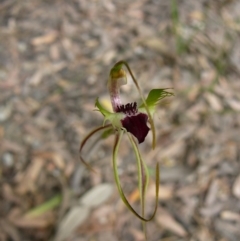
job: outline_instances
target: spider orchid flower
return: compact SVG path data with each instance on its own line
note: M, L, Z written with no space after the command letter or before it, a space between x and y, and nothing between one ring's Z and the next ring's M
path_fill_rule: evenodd
M158 202L159 178L159 164L156 165L156 192L155 207L152 214L149 218L145 218L145 196L149 178L147 166L143 160L139 150L138 145L144 141L150 130L152 133L152 148L155 149L156 141L155 129L153 121L153 117L156 107L160 100L173 94L165 89L154 89L150 91L147 98L145 99L139 86L128 64L124 61L118 61L111 70L107 84L113 109L113 113L109 111L102 106L97 98L95 105L97 109L104 117L103 125L90 132L83 140L79 149L81 161L89 168L92 170L94 169L87 163L86 163L81 154L83 148L90 137L100 130L105 130L104 134L111 133L115 133L115 141L113 147L113 156L112 156L114 176L119 193L126 206L144 223L151 220L154 217L157 210ZM117 157L119 150L120 143L122 139L123 134L126 134L133 148L136 159L138 169L139 193L141 204L141 214L134 210L124 193L120 182L117 165ZM124 104L122 104L120 97L120 86L127 84L126 71L122 68L125 67L129 72L140 95L142 102L138 107L136 102ZM147 126L149 122L150 128Z

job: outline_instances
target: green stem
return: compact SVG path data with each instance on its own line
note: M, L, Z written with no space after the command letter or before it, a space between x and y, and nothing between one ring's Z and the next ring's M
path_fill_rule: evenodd
M147 167L145 163L142 159L137 145L132 135L127 132L128 137L133 147L137 162L138 168L138 178L139 188L141 207L141 213L142 217L145 217L145 208L146 194L146 190L148 185L149 179L149 175ZM143 230L145 235L145 239L147 240L146 222L144 221L142 221Z

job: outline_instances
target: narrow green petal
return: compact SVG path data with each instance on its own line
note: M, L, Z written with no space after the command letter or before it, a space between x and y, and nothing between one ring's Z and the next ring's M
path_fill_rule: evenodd
M145 208L146 194L146 190L148 185L149 179L149 175L147 167L144 161L143 161L136 142L132 135L127 132L128 137L133 147L137 163L138 169L138 180L140 197L141 209L141 214L144 219L145 217ZM143 230L145 235L145 239L147 240L146 222L144 221L142 221Z
M138 165L139 175L140 179L139 177L140 196L142 204L142 210L143 216L144 218L145 201L146 197L145 199L146 190L148 185L149 179L149 174L147 166L143 160L142 161L141 155L136 142L131 134L127 133L127 134L134 149L135 154L137 159ZM160 183L159 172L159 163L157 163L156 168L156 172L155 177L156 179L155 184L156 188L155 203L155 207L153 213L149 219L147 220L149 221L154 218L155 215L157 210L158 205L159 187Z
M79 150L79 157L82 163L89 169L94 172L96 172L92 167L91 165L86 162L82 156L82 150L89 138L96 133L101 130L108 129L108 130L112 129L112 125L111 124L107 124L109 125L99 127L91 131L83 140L80 145Z
M117 158L119 147L122 137L124 131L123 130L121 131L116 136L113 151L113 164L114 176L115 180L119 193L120 196L122 200L129 210L140 219L143 221L149 221L149 220L144 218L135 211L128 201L125 195L121 186L119 177L118 173L117 162Z
M114 176L117 187L121 198L124 203L131 212L141 220L145 222L152 220L156 213L158 205L158 198L159 180L159 167L157 163L156 176L156 201L154 211L150 218L148 219L144 218L143 216L138 214L133 208L128 201L125 195L121 186L121 185L118 173L117 162L117 158L119 147L122 137L124 130L119 131L121 132L117 134L116 135L113 151L113 164ZM144 183L146 184L141 186L147 186L147 182Z
M97 98L95 105L105 118L104 117L104 121L103 126L107 120L110 121L113 126L117 128L121 128L122 126L121 119L123 119L124 115L123 113L112 113L110 112L102 106L98 99Z
M155 107L159 102L162 99L166 97L173 96L173 93L166 91L168 89L152 89L149 93L147 99L146 98L146 103L152 115L155 110ZM142 104L139 106L139 110L141 113L141 109L143 109L145 108L144 104Z
M111 135L115 133L115 130L112 128L110 128L106 130L102 133L101 138L101 139L105 139L109 137Z
M138 148L136 143L132 135L127 132L128 137L131 143L134 150L135 155L138 167L138 175L139 187L140 197L142 209L142 216L144 217L145 198L146 190L148 184L149 178L148 170L146 167L146 166L141 157L141 155Z
M102 114L102 115L106 117L112 114L110 113L112 112L110 112L102 106L97 97L95 104L95 105Z
M169 96L173 96L173 93L167 91L166 92L167 88L163 89L153 89L150 91L146 100L147 105L150 106L158 104L160 100L164 98Z

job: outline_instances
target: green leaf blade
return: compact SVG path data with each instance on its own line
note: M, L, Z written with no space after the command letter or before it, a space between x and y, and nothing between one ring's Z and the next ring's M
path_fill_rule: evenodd
M62 200L62 196L59 194L49 200L43 203L38 206L37 206L30 210L26 213L26 216L31 217L36 217L40 216L45 213L55 208L60 205L60 204Z

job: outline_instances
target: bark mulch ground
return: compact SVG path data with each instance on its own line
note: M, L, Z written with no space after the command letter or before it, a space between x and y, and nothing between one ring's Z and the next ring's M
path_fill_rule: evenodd
M140 147L143 156L151 170L158 161L161 167L159 208L154 220L148 223L148 240L177 241L213 241L240 241L240 48L240 2L236 0L212 1L198 0L165 1L143 0L137 1L49 0L1 0L0 5L0 241L56 240L84 241L144 240L141 224L125 207L119 197L114 181L111 160L113 138L105 139L100 142L94 142L85 149L85 158L97 169L97 174L89 172L80 162L78 155L79 143L91 129L101 125L103 120L99 113L93 111L96 98L100 97L108 103L108 94L106 86L109 71L116 62L123 59L128 62L139 82L145 95L153 88L172 87L175 96L162 101L155 116L157 135L157 148L151 151L151 133ZM120 147L119 160L119 170L124 189L132 205L139 211L139 199L137 193L137 169L131 147L125 140ZM129 85L123 87L121 94L123 102L139 100L138 93L129 78ZM151 214L154 203L154 174L148 190L146 213Z

